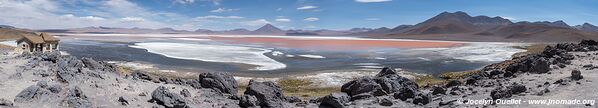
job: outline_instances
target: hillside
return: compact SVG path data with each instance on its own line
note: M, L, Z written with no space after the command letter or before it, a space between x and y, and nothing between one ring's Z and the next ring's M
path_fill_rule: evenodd
M2 27L4 28L0 28L0 40L7 40L14 39L18 39L26 35L36 35L35 33L26 31L25 30L21 30L14 28L6 28Z

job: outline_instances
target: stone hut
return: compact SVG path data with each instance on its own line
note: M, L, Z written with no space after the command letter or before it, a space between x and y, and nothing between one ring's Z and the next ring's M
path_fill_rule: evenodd
M58 39L53 36L52 36L47 33L41 33L38 35L26 35L16 41L17 43L17 47L15 50L18 52L49 52L58 51L59 45L59 39Z

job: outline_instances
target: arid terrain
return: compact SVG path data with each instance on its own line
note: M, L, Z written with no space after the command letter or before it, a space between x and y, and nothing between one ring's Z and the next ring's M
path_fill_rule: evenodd
M465 75L463 79L453 79L445 84L439 85L419 85L412 79L403 77L392 68L384 68L377 75L358 78L343 85L340 90L324 97L313 97L309 99L303 99L285 94L279 85L274 82L249 81L248 85L240 85L233 76L225 73L202 73L196 76L188 77L183 77L175 75L157 75L141 71L124 71L112 64L87 58L81 58L53 53L14 54L5 49L0 57L2 66L0 70L2 74L0 82L1 100L0 105L7 107L74 107L78 108L93 107L256 107L379 107L387 106L402 107L478 107L486 106L493 107L547 107L543 105L535 105L526 103L505 105L497 104L467 104L468 101L484 99L490 100L507 99L521 99L525 101L536 99L596 99L598 95L588 94L596 91L594 82L598 79L593 71L598 55L598 41L583 41L578 44L560 44L548 47L540 53L526 55L485 67L478 72ZM557 107L593 107L593 103L584 103L569 105L550 105ZM239 91L240 86L244 86L244 91Z

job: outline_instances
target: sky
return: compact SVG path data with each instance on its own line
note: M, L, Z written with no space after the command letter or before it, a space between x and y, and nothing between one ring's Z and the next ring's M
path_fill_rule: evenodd
M254 30L265 24L271 24L283 29L324 29L341 30L359 27L375 28L382 27L394 27L404 24L416 24L445 11L449 12L462 11L474 16L482 15L491 16L500 16L516 22L521 21L553 21L562 20L571 25L582 24L586 22L598 25L598 0L592 0L0 0L0 25L9 25L22 28L35 29L52 29L75 28L94 26L129 28L135 27L148 28L172 28L182 30L208 29L215 30L227 30L239 28Z

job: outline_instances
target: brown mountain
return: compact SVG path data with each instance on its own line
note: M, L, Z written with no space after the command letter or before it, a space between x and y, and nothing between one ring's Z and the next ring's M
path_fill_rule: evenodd
M0 40L9 40L18 39L24 36L29 35L38 35L33 32L27 30L15 28L16 27L2 26L4 27L0 27Z
M583 23L585 24L575 26L575 28L583 31L592 32L598 32L598 27L588 23Z
M251 32L250 34L255 35L285 35L286 32L270 24L267 24Z
M416 25L398 30L393 30L387 33L373 34L369 37L378 38L399 38L420 39L443 40L474 41L512 41L535 42L552 42L575 41L586 39L598 39L598 33L592 31L592 27L588 24L584 27L580 26L575 28L570 26L563 21L547 22L549 21L535 22L523 22L513 23L506 19L499 17L494 17L480 16L472 17L463 12L456 12L454 13L444 12L436 16Z
M517 41L536 42L546 41L551 42L574 41L585 39L598 39L598 35L595 33L578 30L570 27L550 25L551 24L529 23L517 23L502 27L492 30L485 31L476 35L488 35L498 37L509 40Z
M473 17L464 12L459 11L454 13L444 12L421 23L417 24L412 27L406 28L402 28L402 30L396 30L391 33L401 35L411 35L434 34L449 34L466 33L470 33L483 30L490 29L511 24L512 22L506 19L499 17L493 17L493 18L485 16L479 16Z

